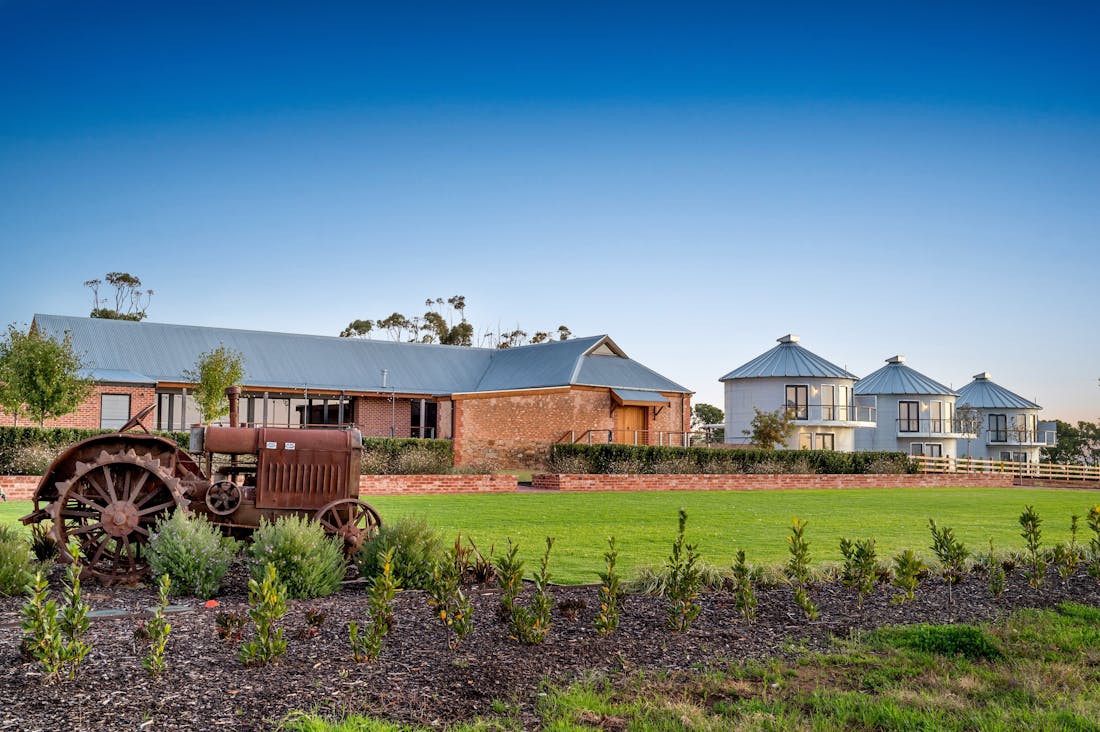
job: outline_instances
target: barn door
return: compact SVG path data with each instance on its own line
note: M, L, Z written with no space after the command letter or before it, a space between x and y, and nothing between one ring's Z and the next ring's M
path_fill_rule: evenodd
M638 406L620 406L615 410L616 418L615 442L625 444L647 444L646 425L646 407Z

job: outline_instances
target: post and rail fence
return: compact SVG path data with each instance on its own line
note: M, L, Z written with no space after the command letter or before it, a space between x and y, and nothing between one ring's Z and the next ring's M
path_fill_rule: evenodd
M913 456L913 460L921 473L991 473L1010 474L1017 477L1053 481L1100 482L1100 466L982 459L963 457L937 457Z

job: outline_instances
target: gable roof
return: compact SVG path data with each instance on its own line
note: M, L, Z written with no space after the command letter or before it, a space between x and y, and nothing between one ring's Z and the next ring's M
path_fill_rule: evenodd
M957 406L961 407L965 406L979 408L1010 409L1041 409L1041 406L1014 393L992 381L988 372L984 372L975 375L974 380L959 390L958 395Z
M799 377L836 378L858 380L857 376L800 346L798 335L789 334L777 339L780 344L721 377L720 381L747 378L788 377L792 376Z
M886 365L861 379L854 387L855 394L941 395L954 396L958 393L946 386L905 365L903 356L897 355L886 360Z
M628 358L606 335L543 343L504 350L206 327L35 314L34 323L43 333L59 339L70 332L74 349L89 366L87 375L106 382L112 374L126 372L128 382L189 382L183 372L191 368L201 354L222 345L243 353L246 385L298 391L305 388L369 392L382 390L382 369L387 371L386 391L436 395L524 389L580 384L692 393L687 389ZM586 365L589 359L617 360L615 373L595 372ZM594 350L604 354L610 350L617 356L590 355Z

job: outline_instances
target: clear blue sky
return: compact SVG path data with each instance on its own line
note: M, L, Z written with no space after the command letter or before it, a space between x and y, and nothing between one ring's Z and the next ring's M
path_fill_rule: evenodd
M352 319L421 312L424 298L466 294L474 323L535 331L565 323L578 335L608 333L633 357L698 392L697 400L722 405L719 377L795 331L809 349L863 376L896 352L932 378L960 387L979 371L1044 406L1047 418L1100 419L1100 341L1095 328L1100 251L1100 8L1096 3L806 3L745 10L735 4L424 3L94 3L0 0L0 320L25 324L35 312L86 315L92 302L82 282L111 270L131 271L155 291L150 320L334 335Z

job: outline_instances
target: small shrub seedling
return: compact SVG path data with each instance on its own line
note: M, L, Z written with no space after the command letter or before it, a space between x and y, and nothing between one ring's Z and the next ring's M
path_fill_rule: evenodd
M513 603L510 621L510 629L514 638L527 645L537 645L543 642L551 627L551 616L553 601L548 592L550 575L548 569L549 558L554 541L553 537L546 537L546 548L540 564L540 569L534 580L535 593L528 609Z
M243 630L248 621L248 615L245 613L231 612L220 612L215 618L215 627L218 637L226 641L237 641L243 639Z
M853 542L843 537L840 541L840 550L844 559L842 574L842 580L844 584L857 590L858 603L861 607L866 597L873 591L878 577L878 567L875 538L870 538Z
M905 549L893 557L893 585L902 591L891 598L893 605L913 601L915 597L915 591L923 574L927 572L927 566L921 558L911 549Z
M1031 505L1027 505L1019 518L1019 522L1022 529L1021 536L1025 541L1028 554L1028 569L1026 573L1029 585L1034 588L1039 588L1042 584L1046 569L1046 562L1041 550L1041 542L1042 532L1040 527L1042 520Z
M505 553L496 558L496 569L497 583L501 592L498 616L505 621L510 621L515 602L522 590L522 578L524 562L517 557L519 545L513 543L509 537Z
M695 544L686 544L685 535L687 512L681 507L678 516L678 532L672 548L672 552L666 562L667 584L665 592L668 623L672 630L680 632L685 631L690 627L701 611L698 596L702 581Z
M277 621L283 617L287 609L285 591L278 581L276 567L272 564L266 564L262 582L253 578L249 580L249 616L255 626L255 637L241 646L239 657L244 665L250 667L276 663L281 656L285 654L287 645L282 628L276 626Z
M989 542L989 553L985 559L986 571L987 569L989 587L991 594L995 597L1000 597L1003 593L1005 588L1006 574L1003 564L998 560L995 553L993 539L991 538Z
M953 586L962 580L965 568L965 562L970 554L969 550L955 537L953 529L946 527L939 528L935 521L929 518L929 526L932 537L932 549L939 559L941 575L947 584L949 603L953 605L953 597L952 590Z
M360 633L358 624L352 620L348 625L349 639L352 650L352 658L357 662L370 662L376 659L380 653L383 639L392 627L394 618L393 601L399 586L394 570L394 558L397 551L397 547L391 547L382 555L380 571L371 582L368 604L370 613L370 620L364 633Z
M88 614L90 607L82 600L80 578L81 566L79 545L74 541L67 549L72 559L66 570L66 578L61 590L60 604L49 598L47 581L41 570L35 573L31 586L31 594L21 611L23 619L21 624L24 634L21 644L24 654L42 666L49 680L58 681L64 674L70 679L74 678L78 668L92 648L84 639L89 627Z
M1086 522L1093 534L1090 538L1088 557L1089 561L1088 572L1095 579L1100 581L1100 505L1091 507L1086 517Z
M429 605L433 607L438 617L448 632L448 646L454 651L473 628L473 608L461 585L465 570L466 563L460 556L460 552L469 550L463 550L458 539L448 557L434 567L432 581L428 591Z
M605 567L603 572L599 573L600 583L598 594L600 609L595 621L595 627L602 636L612 633L619 627L619 608L624 594L621 587L622 581L616 567L617 561L617 555L614 536L610 536L608 540L608 551L604 553Z
M145 624L143 634L149 645L148 653L143 659L142 664L153 676L157 676L167 668L165 657L166 649L171 629L170 624L165 617L165 611L169 602L169 594L172 582L170 576L166 574L160 576L158 584L158 604L149 622Z
M809 545L803 536L807 522L802 522L796 517L792 519L791 533L787 538L790 557L785 568L785 575L793 591L795 602L809 620L816 620L819 614L816 605L810 600L806 587L809 580Z
M1077 537L1080 517L1076 515L1071 515L1070 532L1070 539L1068 543L1062 542L1055 545L1053 552L1053 561L1064 586L1068 580L1076 571L1083 558L1083 554L1077 541Z
M746 561L746 555L744 549L739 548L735 556L735 560L732 569L737 608L747 621L753 621L756 616L757 601L753 584L752 571Z

